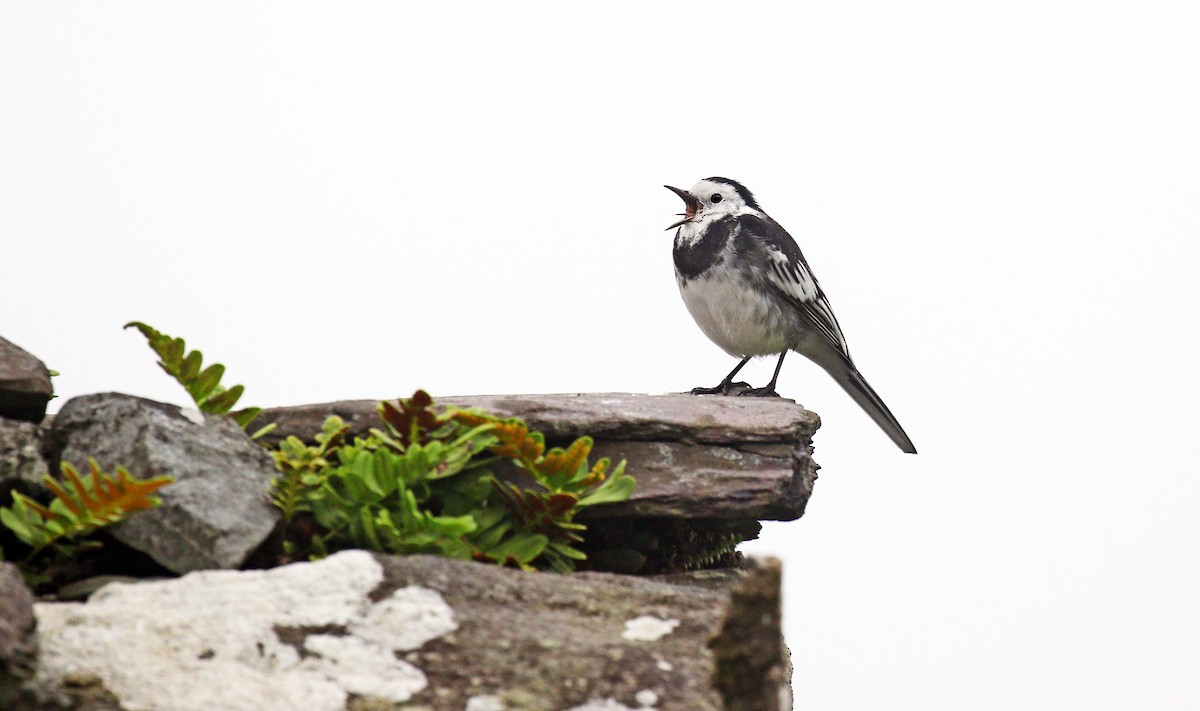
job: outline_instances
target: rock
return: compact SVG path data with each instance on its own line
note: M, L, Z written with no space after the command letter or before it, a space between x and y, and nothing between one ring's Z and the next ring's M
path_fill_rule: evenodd
M15 420L0 418L0 507L11 503L11 491L15 490L30 496L37 496L48 492L42 481L49 470L41 454L42 444L42 431L39 425Z
M10 563L0 562L0 708L14 708L20 693L20 683L33 675L37 653L37 646L35 633L34 600L32 593L26 586L18 569Z
M34 703L23 683L33 675L37 657L36 620L34 616L34 594L30 591L16 566L11 563L0 562L0 709L36 709Z
M43 418L47 404L53 393L49 370L40 360L5 339L0 337L0 417L38 423Z
M711 662L702 645L712 634L729 597L726 591L601 573L578 573L568 576L524 573L485 565L482 571L448 559L391 557L383 559L386 582L381 591L404 585L421 585L441 592L455 614L459 629L451 636L425 646L411 658L428 676L430 689L414 699L433 708L463 708L471 697L497 697L507 709L564 709L586 704L612 702L639 708L648 691L661 700L661 709L718 709L720 701L710 685Z
M627 460L639 487L628 501L602 507L604 518L663 517L693 519L792 520L802 516L819 467L812 459L812 435L819 426L819 417L791 400L680 395L601 394L550 395L492 396L440 398L438 403L481 408L492 413L522 418L532 429L544 432L550 445L563 445L582 435L591 435L596 443L593 455ZM329 414L341 416L359 436L379 425L375 401L344 401L324 404L268 409L257 422L278 424L269 437L273 443L291 434L309 440Z
M781 633L781 566L778 560L771 559L754 569L732 588L729 606L719 632L709 643L715 661L714 684L721 694L727 711L783 711L792 708L790 688L791 670L787 651Z
M86 472L88 457L94 457L105 471L112 473L120 465L139 478L168 475L177 481L159 491L162 506L135 514L111 530L118 541L147 554L170 571L181 573L204 569L238 567L268 537L279 518L278 512L269 502L266 489L275 469L268 452L252 442L232 420L223 416L205 416L198 412L123 394L96 394L69 400L54 420L50 439L54 455Z
M348 708L498 709L641 708L697 711L721 709L720 695L711 686L712 661L705 648L729 601L728 589L711 584L681 584L596 573L564 575L529 573L487 565L426 556L394 557L349 550L315 563L299 563L268 571L207 571L164 582L107 585L86 603L40 603L36 607L43 658L34 683L45 698L62 698L67 680L88 679L120 700L120 707L165 711L198 709L339 711ZM752 627L774 645L780 628Z

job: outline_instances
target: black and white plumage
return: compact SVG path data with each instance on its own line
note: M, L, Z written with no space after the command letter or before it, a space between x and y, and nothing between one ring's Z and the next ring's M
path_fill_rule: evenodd
M729 354L742 360L715 388L694 388L694 394L732 394L756 396L775 396L775 386L785 354L791 349L805 356L827 371L903 451L914 454L916 449L893 414L853 364L843 333L826 297L796 242L784 229L761 209L752 193L736 181L715 177L700 181L688 191L666 186L684 200L687 207L682 219L667 229L678 228L674 240L674 259L677 282L687 308L705 335ZM751 357L776 354L780 356L770 383L762 388L754 388L731 381Z

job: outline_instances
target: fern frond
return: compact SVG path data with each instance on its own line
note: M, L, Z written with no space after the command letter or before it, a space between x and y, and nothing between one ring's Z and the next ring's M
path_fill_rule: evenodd
M185 341L162 333L144 322L134 321L126 324L124 328L134 327L143 334L151 348L159 357L159 366L185 388L200 411L207 414L225 415L231 412L244 392L244 386L237 385L227 388L220 383L226 368L218 363L203 367L203 356L199 350L187 351ZM231 415L244 431L261 412L261 408L245 408ZM267 432L259 430L254 438L260 437Z
M580 437L567 449L555 448L547 452L540 468L543 473L554 478L562 477L569 478L576 474L581 465L585 464L593 445L591 437Z
M273 480L273 500L285 513L285 522L296 512L309 513L318 533L292 545L289 555L309 550L316 555L346 547L364 547L391 553L432 553L459 558L470 558L523 568L570 572L586 555L576 547L587 527L572 520L582 506L621 500L632 492L633 479L623 474L623 461L607 479L609 459L588 463L594 440L582 436L565 448L546 449L544 436L516 418L503 418L473 409L437 409L428 393L419 390L410 398L378 404L377 412L385 426L346 443L346 427L340 420L328 419L315 447L293 437L281 443L274 459L282 475ZM532 481L527 489L504 480L489 469L498 459L507 460Z
M124 467L117 468L115 477L103 472L95 460L89 458L89 476L83 476L68 462L61 462L63 481L59 482L48 476L43 480L56 497L47 507L17 492L12 493L14 501L11 506L0 510L0 521L31 549L29 560L49 546L54 546L70 558L93 543L82 540L99 528L119 522L132 512L151 508L159 504L159 499L152 494L175 480L171 477L161 476L143 480L132 477Z
M89 458L90 478L82 478L77 470L68 462L60 463L64 478L70 483L72 491L67 492L61 487L52 487L58 500L82 520L90 517L94 521L107 523L119 521L130 512L152 508L159 503L154 493L174 481L173 477L161 476L143 480L133 478L125 467L117 467L115 477L102 472L95 459ZM54 481L46 476L46 482L48 486Z
M385 401L378 404L377 411L381 419L388 425L401 449L405 448L413 444L423 444L432 440L443 423L433 409L433 400L425 390L417 390L411 398L398 400L395 405Z

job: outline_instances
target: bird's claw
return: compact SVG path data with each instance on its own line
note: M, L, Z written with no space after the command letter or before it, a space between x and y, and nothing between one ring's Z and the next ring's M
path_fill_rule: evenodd
M740 396L755 397L780 397L773 387L769 386L759 388L749 388L737 394Z
M703 387L696 387L689 392L694 395L712 395L716 394L723 395L741 394L740 392L736 392L750 389L749 383L740 382L723 382L717 386L709 388Z

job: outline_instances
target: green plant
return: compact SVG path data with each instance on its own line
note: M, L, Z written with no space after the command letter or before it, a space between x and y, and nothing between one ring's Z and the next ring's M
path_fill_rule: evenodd
M489 476L488 480L507 514L496 523L494 531L512 531L544 537L546 541L541 554L551 568L564 572L573 569L573 560L584 560L587 556L574 545L583 540L580 534L587 527L573 521L575 513L589 506L626 500L636 486L634 479L624 473L625 461L620 462L610 473L610 460L602 457L593 467L587 462L594 442L590 437L580 437L566 449L553 448L546 452L543 434L530 431L523 422L514 418L498 418L476 410L451 410L450 417L467 427L492 426L490 432L498 441L488 448L492 455L513 465L519 474L518 481L535 484L532 488L525 488L512 481Z
M636 486L621 462L610 472L608 459L587 463L593 440L583 436L566 449L545 450L544 438L517 420L497 418L476 410L436 410L428 394L418 390L412 398L378 405L382 426L347 442L348 427L337 417L327 419L312 445L292 436L284 439L272 453L279 473L271 482L270 497L284 515L284 556L321 555L340 548L357 547L395 553L430 553L459 558L472 558L522 567L568 571L587 556L577 548L586 527L574 521L575 514L588 506L626 499ZM240 384L227 389L219 384L225 368L217 363L204 368L200 351L187 351L184 339L169 337L143 322L127 323L141 332L160 359L159 366L184 386L203 413L228 414L245 390ZM230 414L245 429L262 411L258 407ZM253 433L256 440L274 428L273 423ZM492 471L505 468L517 481Z
M320 496L320 490L326 478L327 471L336 461L337 451L344 443L348 427L339 417L331 416L323 424L322 432L315 436L316 445L309 445L293 435L281 441L272 455L281 476L274 477L271 482L270 493L272 501L282 512L284 524L289 525L299 514L312 513L311 502Z
M130 513L158 506L160 500L152 494L172 482L174 478L162 476L143 480L133 478L123 466L117 468L115 477L103 472L94 459L89 459L90 475L83 476L68 462L61 462L63 478L61 483L48 476L44 477L45 484L56 497L47 506L17 492L12 492L13 502L9 507L0 508L0 522L31 550L24 561L28 563L50 548L64 559L74 559L82 552L99 547L99 543L89 538L98 529L123 521Z
M223 364L215 363L203 368L202 352L195 350L187 352L184 339L169 336L142 322L134 321L126 324L124 328L134 327L146 337L148 343L160 359L158 365L185 388L201 412L220 415L227 414L237 422L240 427L247 429L252 421L263 411L258 407L249 407L236 412L230 412L244 393L244 386L239 384L226 389L220 382L225 370ZM274 429L274 424L269 424L250 435L256 440Z
M568 573L585 555L575 547L585 527L572 519L582 507L626 499L636 485L621 463L610 473L607 458L589 466L590 438L581 438L568 448L545 451L544 439L518 420L497 418L475 410L436 410L428 394L419 390L412 398L380 403L378 410L383 426L348 443L346 426L337 418L327 419L313 446L289 436L274 454L280 474L272 483L272 498L288 523L310 518L315 527L306 541L290 541L284 552L291 554L302 548L317 556L347 546L397 553L432 553L456 558L484 560L529 569L548 568ZM534 486L522 488L494 472L505 465L518 480Z

